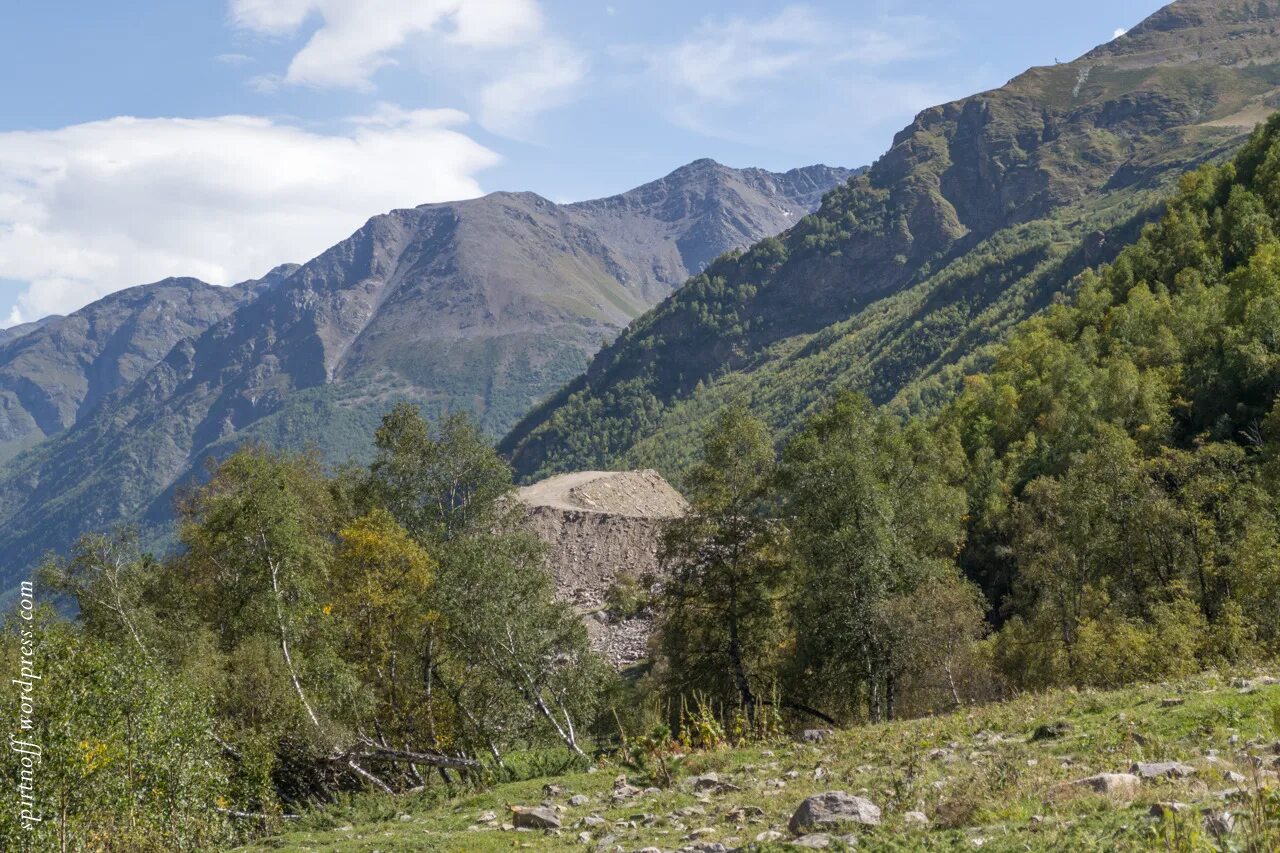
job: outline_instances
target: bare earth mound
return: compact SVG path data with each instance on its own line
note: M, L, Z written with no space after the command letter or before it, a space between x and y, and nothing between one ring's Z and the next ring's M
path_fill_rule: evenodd
M650 586L660 581L663 572L658 556L665 525L687 512L688 505L684 498L654 470L626 472L579 472L556 476L519 490L517 496L526 509L530 529L549 545L548 568L554 578L558 597L574 605L584 616L593 645L617 667L625 666L645 657L653 619L645 615L614 621L605 612L606 593L617 578L626 574Z

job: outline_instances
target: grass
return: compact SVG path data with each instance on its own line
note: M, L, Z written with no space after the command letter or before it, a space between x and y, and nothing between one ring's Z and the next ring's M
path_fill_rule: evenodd
M617 803L611 796L615 778L625 774L632 785L643 788L652 782L645 774L603 758L589 771L501 784L483 792L447 797L444 791L429 791L396 800L370 796L306 815L279 835L261 839L245 850L395 851L595 850L606 835L614 838L601 849L639 850L651 846L670 851L702 840L760 850L787 850L787 820L804 796L837 789L868 797L883 810L883 825L859 833L859 850L1280 850L1280 793L1273 771L1280 758L1280 684L1236 683L1212 673L1181 682L1105 692L1059 691L936 717L839 731L820 744L785 742L726 748L686 756L671 787ZM1182 761L1196 769L1189 778L1144 783L1131 802L1062 784L1102 772L1125 772L1137 761ZM545 802L563 808L560 833L506 830L512 807ZM718 795L694 794L687 778L713 770L742 790ZM1233 813L1236 829L1219 840L1205 830L1201 813L1206 808ZM1190 809L1160 818L1148 816L1154 804L1185 803ZM1059 736L1033 739L1037 727L1063 723ZM917 810L930 818L927 826L913 826L906 814ZM756 837L773 830L782 833L782 840L756 843ZM584 806L567 805L575 793L589 798ZM1246 776L1245 782L1229 782L1228 771ZM547 797L544 784L561 789Z

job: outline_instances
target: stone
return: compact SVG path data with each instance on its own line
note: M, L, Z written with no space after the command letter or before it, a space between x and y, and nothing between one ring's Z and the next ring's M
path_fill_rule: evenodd
M755 806L744 806L733 809L725 815L725 820L729 822L740 823L753 819L763 818L766 814L763 810Z
M1177 707L1180 706L1185 705L1186 699L1181 697L1169 697L1161 700L1160 707L1165 708Z
M1033 732L1030 739L1034 742L1043 740L1060 738L1069 732L1072 729L1070 723L1062 721L1038 726Z
M832 729L806 729L803 733L803 741L810 743L823 743L835 733Z
M940 761L946 763L954 762L958 759L952 750L943 748L936 748L929 751L926 756L930 761Z
M903 814L903 823L908 826L922 827L929 825L929 819L923 812L915 811L910 811Z
M1150 817L1162 818L1167 814L1180 814L1186 812L1190 807L1186 804L1178 802L1157 802L1152 805L1149 810Z
M1228 835L1234 830L1235 822L1234 816L1231 812L1213 809L1206 809L1203 815L1203 824L1206 832L1216 837Z
M1134 763L1130 768L1130 772L1146 780L1186 778L1196 773L1195 768L1179 762L1157 762L1155 763Z
M552 830L561 828L561 820L553 810L540 806L538 807L513 807L513 825L518 829L531 829Z
M718 773L711 772L693 778L690 783L695 792L717 794L741 791L740 787L721 779Z
M413 818L410 814L402 813L397 816L397 819L402 822L409 822L413 820Z
M789 827L793 833L801 834L808 830L833 827L848 824L858 824L875 827L881 823L881 810L868 799L841 791L832 791L806 798L795 811L789 822Z
M580 807L588 804L590 801L586 795L579 794L571 797L568 801L569 805L575 807Z
M543 793L544 797L552 798L562 796L564 792L563 788L561 786L553 784L547 784L543 786Z
M1248 779L1243 774L1230 770L1226 770L1223 774L1223 779L1234 784L1240 785L1245 783Z
M582 819L582 824L588 826L597 826L602 825L606 822L601 816L592 814L587 816Z
M754 840L758 843L767 843L781 840L785 837L783 833L775 830L766 830L756 835Z
M827 849L831 844L831 839L829 835L817 833L801 836L792 842L793 846L810 849Z
M577 837L578 842L582 844L589 844L592 840L592 836L589 832L583 831Z
M493 823L497 821L497 816L495 812L491 811L484 811L477 818L477 822L484 823Z
M1141 787L1141 779L1136 775L1124 773L1102 773L1094 776L1066 783L1064 787L1086 788L1097 793L1130 799L1138 793Z

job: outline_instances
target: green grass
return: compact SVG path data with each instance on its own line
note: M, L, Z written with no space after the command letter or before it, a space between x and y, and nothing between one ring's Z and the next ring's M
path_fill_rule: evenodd
M1010 850L1280 849L1280 788L1254 765L1252 755L1271 766L1280 736L1280 684L1241 689L1224 676L1209 674L1182 682L1106 692L1059 691L931 718L844 730L819 745L785 742L696 753L681 761L676 783L664 790L617 804L610 797L614 778L624 774L639 788L651 784L645 774L602 758L592 771L496 785L487 791L447 797L443 791L429 791L395 800L370 796L306 815L281 834L259 840L245 850L402 851L576 850L595 849L603 835L628 852L652 846L671 851L689 843L688 837L763 850L787 849L784 843L754 844L758 834L776 829L790 839L785 823L804 796L837 789L869 797L883 810L883 825L860 833L858 850ZM1126 772L1134 761L1182 760L1198 770L1194 777L1145 784L1132 803L1064 787L1063 783L1103 772ZM513 806L537 805L545 800L564 808L559 834L502 829ZM1202 830L1201 807L1232 810L1237 824L1222 849ZM686 782L690 776L714 770L743 790L714 796L695 795ZM1195 810L1164 820L1147 816L1153 804L1168 801L1187 803ZM1038 725L1067 722L1067 732L1058 738L1031 740ZM931 819L928 827L911 827L903 816L919 810ZM764 815L737 821L733 811L755 807ZM1225 779L1229 769L1249 778L1239 786ZM574 793L589 797L586 806L567 806ZM543 785L557 784L564 792L545 798ZM579 826L588 815L604 819L599 826ZM935 748L951 751L947 760L929 756ZM478 820L488 810L498 817L492 824ZM580 832L590 832L591 842L578 841ZM1184 704L1165 706L1171 697Z

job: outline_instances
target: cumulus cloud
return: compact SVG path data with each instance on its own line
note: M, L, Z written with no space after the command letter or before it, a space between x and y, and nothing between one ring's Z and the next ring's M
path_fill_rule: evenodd
M394 208L479 195L475 173L497 162L498 157L458 129L468 118L454 110L404 110L385 104L369 115L350 120L334 133L322 133L272 119L239 116L193 119L119 117L51 130L0 133L0 271L27 285L8 323L70 311L119 288L174 275L192 275L221 285L253 277L284 261L305 261L357 228L368 215Z
M1127 28L1116 28L1113 33L1113 40L1119 38L1123 36L1128 32Z
M459 61L458 65L481 78L476 85L477 118L488 130L518 136L535 114L564 102L586 73L585 59L564 41L547 32L538 0L229 0L232 23L243 29L266 35L293 35L314 21L316 28L282 74L257 75L249 84L260 92L275 92L282 84L373 91L375 74L384 67L397 64L411 42L425 38L429 52L446 52Z

